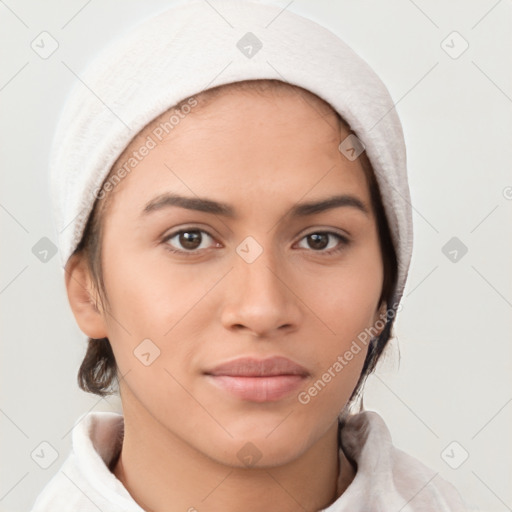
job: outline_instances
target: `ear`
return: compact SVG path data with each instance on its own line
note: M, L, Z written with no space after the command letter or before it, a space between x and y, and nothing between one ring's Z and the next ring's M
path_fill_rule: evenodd
M372 324L378 333L379 336L384 329L386 324L387 302L383 301L378 309L375 314L373 320L373 324Z
M88 337L96 339L107 337L106 324L104 320L104 315L98 308L99 301L93 283L85 258L82 254L78 253L71 256L65 268L65 281L69 303L79 327Z

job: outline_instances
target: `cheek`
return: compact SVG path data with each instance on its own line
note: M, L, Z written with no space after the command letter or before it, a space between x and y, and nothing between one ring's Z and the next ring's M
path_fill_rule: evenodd
M311 306L321 321L317 322L318 328L318 345L322 349L315 351L313 355L318 371L297 398L299 403L313 414L328 417L335 411L340 412L350 397L361 374L371 337L369 333L374 321L382 286L383 272L379 245L376 240L372 245L349 258L333 272L332 268L316 275L316 279L309 279L307 283L307 291Z
M302 296L307 297L312 309L322 321L318 325L322 330L324 341L331 350L343 350L343 343L349 343L359 335L366 328L372 325L382 289L383 279L383 268L379 244L375 239L371 244L363 246L344 260L337 267L324 268L317 271L314 279L306 279L302 281Z
M208 293L219 279L219 273L203 268L172 264L163 256L154 259L138 256L135 251L104 253L111 258L105 265L105 285L111 306L111 314L106 317L109 337L121 375L130 372L130 380L137 383L138 388L151 390L162 384L162 389L172 388L172 380L166 370L174 374L182 373L191 367L194 355L200 350L199 341L213 310L208 307Z
M147 337L152 336L160 338L188 312L208 291L215 276L209 275L207 270L171 263L162 254L157 258L150 258L128 250L122 254L110 251L110 261L116 264L106 263L105 282L108 295L111 300L112 312L115 320L111 319L112 328L116 329L116 324L122 323L130 333L134 331Z

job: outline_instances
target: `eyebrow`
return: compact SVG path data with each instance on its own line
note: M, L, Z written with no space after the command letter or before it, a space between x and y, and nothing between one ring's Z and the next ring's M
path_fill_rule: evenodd
M233 218L237 217L234 209L229 205L225 203L216 201L206 198L190 197L172 193L166 193L158 196L148 202L142 211L141 216L145 216L153 212L157 211L170 207L177 207ZM351 207L356 209L368 216L370 215L369 209L362 200L355 196L347 194L329 196L328 198L299 203L292 207L286 214L295 217L304 217L316 214L321 212L340 207Z

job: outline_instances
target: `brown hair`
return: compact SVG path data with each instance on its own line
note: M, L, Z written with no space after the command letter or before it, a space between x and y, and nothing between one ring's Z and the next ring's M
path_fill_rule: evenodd
M89 337L86 353L78 373L78 384L81 389L102 396L115 393L118 379L116 361L108 338L94 339ZM104 219L114 195L112 190L95 202L87 223L82 239L73 254L82 253L86 260L96 290L106 311L109 307L103 279L101 260L102 250L102 232ZM389 306L391 301L397 276L397 262L388 224L375 175L367 155L365 151L359 156L369 187L372 206L378 225L378 230L384 269L384 278L380 302L386 301ZM195 96L199 106L195 110L205 106L220 94L228 93L232 91L248 91L262 94L270 91L277 95L291 90L296 92L323 117L335 115L340 125L351 131L347 123L328 103L312 93L300 87L277 80L266 80L249 80L227 84L206 90ZM349 403L359 394L367 377L374 369L391 336L391 331L394 320L394 311L391 316L387 310L386 325L380 335L370 341L368 351L360 377L350 399ZM171 109L179 110L192 98L186 98ZM117 161L104 181L108 180L116 167ZM157 117L143 129L157 122Z

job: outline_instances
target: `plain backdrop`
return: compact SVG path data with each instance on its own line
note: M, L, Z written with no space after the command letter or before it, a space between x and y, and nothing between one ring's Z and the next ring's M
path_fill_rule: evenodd
M402 309L396 324L396 338L366 388L364 407L380 412L387 423L397 446L425 463L455 485L472 509L499 512L512 509L512 388L511 384L512 278L512 142L512 4L502 0L341 0L290 0L269 2L306 15L335 32L367 60L388 86L403 124L406 139L414 220L414 252ZM2 252L0 272L1 337L0 431L1 435L0 511L27 511L38 493L62 464L70 449L72 427L79 416L90 410L121 410L118 398L101 399L78 390L75 376L85 350L85 335L78 329L68 304L58 255L43 263L34 255L33 248L44 236L55 242L47 185L49 147L64 98L77 79L64 64L79 74L99 50L129 27L172 4L171 0L46 0L0 0L0 59L1 151L0 219ZM56 51L44 60L30 45L45 30L59 43ZM33 457L46 441L56 450L56 460L45 469ZM454 236L468 251L454 262L450 258L446 245Z

